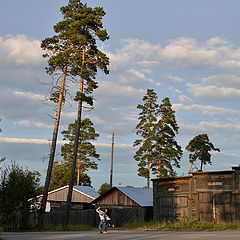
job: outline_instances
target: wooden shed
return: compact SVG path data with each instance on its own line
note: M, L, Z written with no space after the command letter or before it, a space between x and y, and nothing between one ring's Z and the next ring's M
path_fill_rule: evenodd
M122 187L113 187L104 194L95 199L92 203L97 204L95 205L105 207L120 208L143 207L152 207L153 205L153 189L142 188Z
M240 167L233 167L232 171L201 172L192 173L192 176L188 177L180 177L160 179L153 179L153 210L154 220L163 221L199 221L219 223L220 222L225 222L240 221Z
M112 220L115 226L122 226L127 223L147 221L152 220L153 216L152 212L153 208L153 189L142 188L120 187L112 187L109 191L95 199L92 203L96 205L96 207L101 206L99 207L106 208L112 208Z
M71 210L78 210L82 209L91 208L92 206L91 202L100 195L91 187L87 186L73 186L72 198L71 205ZM48 193L47 204L49 207L45 210L48 211L57 211L64 210L66 204L68 192L68 185L65 186L54 190ZM37 198L38 202L41 202L42 198L42 194Z

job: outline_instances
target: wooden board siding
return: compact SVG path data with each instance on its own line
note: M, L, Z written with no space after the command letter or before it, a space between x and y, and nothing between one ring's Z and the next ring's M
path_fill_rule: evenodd
M223 172L206 173L195 174L191 177L186 177L167 179L159 179L153 180L153 198L154 204L153 211L155 220L164 221L198 221L213 222L217 223L224 222L240 221L240 171L225 171Z
M47 200L51 201L55 201L66 202L67 200L68 191L68 187L64 188L62 188L58 190L52 192L48 194L48 196ZM93 199L73 189L72 196L72 202L82 202L89 203L93 201ZM41 201L42 196L37 200Z
M137 203L132 200L127 196L118 190L116 188L114 191L108 194L104 197L102 198L98 201L96 201L96 205L103 206L127 206L131 207L136 206L140 206Z

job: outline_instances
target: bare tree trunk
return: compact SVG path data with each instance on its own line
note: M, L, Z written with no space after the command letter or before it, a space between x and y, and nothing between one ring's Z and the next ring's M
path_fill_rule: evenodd
M150 182L150 159L149 161L150 153L150 148L148 148L148 169L147 184L147 188L149 188ZM150 134L150 123L151 125L150 116L150 96L149 98L149 102L148 117L148 138Z
M77 125L77 129L75 137L74 144L73 155L71 172L70 179L69 187L68 192L66 208L65 212L65 216L64 229L65 227L65 230L68 225L69 220L70 204L71 206L72 192L74 183L74 179L76 164L77 155L79 138L80 132L81 117L82 111L82 100L80 99L78 106L78 110ZM81 79L81 89L80 91L82 94L83 90L83 79Z
M74 143L73 155L71 172L67 200L65 215L65 221L63 227L66 229L68 225L69 219L69 214L72 196L72 192L74 183L74 179L76 164L77 155L79 143L79 139L81 123L82 107L82 99L84 84L84 80L82 76L80 86L80 98L78 106L77 126L75 138ZM84 45L83 50L82 61L82 65L81 69L83 70L85 66L85 54L86 48Z
M158 174L158 178L160 178L161 174L161 167L162 161L161 163L162 151L162 144L160 144L160 154L159 167ZM163 121L162 123L162 127L161 136L161 141L163 137Z
M110 178L110 187L112 188L113 183L112 185L113 179L113 158L114 144L114 132L112 135L112 146L111 159L111 163Z
M78 157L79 158L78 161L78 169L77 180L77 184L79 187L80 183L80 174L81 160L81 150L80 153ZM81 146L80 147L81 149Z
M77 180L77 184L79 187L80 183L80 158L78 161L78 169Z
M44 217L47 200L48 192L50 184L51 176L53 165L56 147L58 131L59 126L60 118L61 113L63 96L65 88L65 83L67 72L67 64L64 68L62 76L61 88L59 93L59 97L57 110L54 128L52 141L50 154L48 166L45 183L43 195L42 200L41 208L38 221L38 226L39 230L41 230L43 226L44 222Z

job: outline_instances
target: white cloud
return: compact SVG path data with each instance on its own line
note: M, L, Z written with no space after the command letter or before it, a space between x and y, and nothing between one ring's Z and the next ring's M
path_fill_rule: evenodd
M231 87L240 88L240 77L236 76L232 74L225 74L221 75L214 75L206 77L201 79L203 85L213 84L219 86Z
M156 82L156 86L163 86L163 83L159 82Z
M27 98L27 99L36 101L43 100L44 98L44 96L43 95L35 94L34 94L30 92L25 92L15 91L12 93L23 98Z
M1 98L0 105L1 113L4 117L5 118L12 119L15 121L23 120L29 118L34 118L39 119L36 121L42 120L44 118L46 119L47 112L52 109L50 109L46 107L41 100L43 100L43 96L36 94L28 92L20 91L16 91L9 89L5 89L0 92L0 100Z
M22 34L20 35L9 35L4 37L0 37L0 61L1 65L5 65L6 64L11 65L15 65L20 66L18 65L29 66L37 66L43 61L42 54L43 53L40 47L40 40L30 39L26 36Z
M121 46L115 53L111 52L107 54L110 58L111 64L111 69L118 72L122 69L138 65L146 70L155 69L162 66L174 67L195 68L197 67L210 69L235 70L239 72L240 60L240 47L232 44L221 38L217 37L209 39L204 42L200 42L195 39L186 37L180 37L180 38L170 40L164 47L159 44L152 44L146 41L137 39L125 39L121 41ZM168 64L172 62L172 66Z
M144 89L141 89L130 86L127 86L106 81L102 81L99 83L99 87L95 92L95 99L97 99L97 101L109 101L110 105L112 103L124 104L132 100L136 101L136 98L140 97L145 93Z
M11 143L23 143L38 144L50 144L50 140L42 139L38 139L22 138L6 138L0 137L0 142ZM58 141L58 144L62 144L62 141Z
M211 47L218 45L225 45L229 43L229 42L219 37L214 37L216 38L212 38L206 41L206 44Z
M15 125L17 125L25 127L30 127L28 128L33 127L41 128L52 129L53 127L53 126L45 124L45 123L38 122L34 121L26 120L23 120L15 122Z
M179 97L179 101L182 102L192 102L192 99L185 95L180 95Z
M240 114L240 112L236 110L227 108L212 106L214 105L208 105L206 106L198 104L186 105L184 105L180 103L181 104L173 104L173 108L177 111L191 111L191 112L195 110L197 111L197 110L201 111L203 116L212 116L228 114Z
M189 91L194 97L199 98L203 100L216 100L220 101L233 100L239 100L240 98L240 91L239 89L231 88L219 87L212 85L207 86L203 86L198 84L190 84L190 83L186 85L189 87Z
M164 47L160 53L160 57L168 61L173 61L178 65L186 67L190 67L203 66L210 64L214 64L217 62L218 56L218 52L214 49L209 49L202 45L196 40L191 38L182 38L184 37L173 40L169 43L169 44Z
M184 81L183 78L178 77L170 75L167 75L167 78L176 82L183 82Z
M227 133L240 132L240 123L234 123L226 122L228 123L218 121L214 121L210 122L206 121L202 121L198 124L191 124L181 123L179 124L181 131L182 134L194 134L207 133L205 132L210 133L216 135L216 133L220 134L221 133Z
M152 84L153 82L153 80L149 78L146 78L145 74L137 70L133 69L128 69L130 70L124 71L120 74L120 83L124 84L125 85L136 86L144 84Z

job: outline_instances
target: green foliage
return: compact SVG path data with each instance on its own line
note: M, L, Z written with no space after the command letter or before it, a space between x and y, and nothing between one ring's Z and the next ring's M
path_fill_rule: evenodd
M92 142L96 140L100 136L95 130L93 124L90 119L86 118L86 119L82 120L81 125L79 141L78 153L77 158L79 163L80 160L80 185L91 186L91 182L90 178L86 173L89 169L93 169L97 170L98 166L94 159L100 160L100 156L96 153L96 149ZM64 186L69 184L69 180L71 171L72 161L73 156L72 154L74 146L74 141L76 133L77 127L77 121L68 125L68 130L62 131L64 137L63 139L69 141L61 147L61 156L63 157L63 161L54 163L53 171L51 181L51 190ZM75 182L76 184L77 174L75 174Z
M79 77L85 80L85 94L90 94L93 90L97 88L97 83L94 79L97 72L97 68L101 69L106 74L110 73L107 68L109 64L109 60L104 53L100 51L96 45L96 40L104 41L110 38L109 37L105 29L103 29L102 20L105 14L104 10L100 7L92 8L87 6L87 4L83 4L80 0L70 0L67 6L62 7L61 10L63 16L63 20L59 22L53 27L56 34L52 37L44 39L41 44L41 48L46 51L43 57L48 58L48 66L46 69L47 73L53 76L66 72L68 76L74 77ZM49 99L57 102L59 92L58 87L53 87L51 95L55 96ZM77 101L80 97L76 97ZM57 86L58 81L56 83Z
M99 195L103 195L105 193L109 190L111 189L111 188L110 184L106 183L105 183L101 185L98 191Z
M189 160L192 164L193 163L198 160L200 160L201 164L200 170L202 171L203 165L210 164L211 164L211 156L210 151L216 151L220 152L220 150L219 148L215 148L213 144L210 141L207 134L200 134L192 139L186 147L186 151L193 152L189 154Z
M30 211L30 207L36 196L40 194L41 188L39 187L40 179L40 174L37 172L33 172L20 168L14 161L11 166L7 166L1 173L0 190L0 226L5 230L10 230L17 227L21 229L25 229L28 225L28 219ZM17 214L20 214L20 220L19 225L15 224L15 218Z
M150 172L150 168L153 174L158 174L159 177L167 177L176 175L174 168L178 168L181 166L179 165L182 155L182 151L175 138L179 128L177 124L175 116L175 112L172 108L169 98L163 99L160 106L157 102L158 98L156 93L152 90L147 89L147 94L143 98L143 104L136 107L141 110L138 117L139 121L138 125L136 127L136 134L140 136L140 139L138 139L134 142L134 146L138 146L139 147L134 157L138 164L139 168L138 171L138 175L149 179Z
M169 98L164 98L161 105L160 105L158 110L160 117L155 127L155 138L154 136L155 144L153 154L153 161L151 166L154 174L158 173L158 177L171 177L176 175L174 168L180 168L180 161L183 153L181 148L178 144L176 140L176 136L178 133L179 128L175 116L175 112L172 108Z
M156 94L153 89L147 89L147 94L143 98L143 104L140 104L136 107L141 111L138 118L139 122L136 127L136 134L141 137L135 141L133 145L134 147L137 146L139 147L134 156L135 160L138 161L138 175L145 178L149 179L150 172L148 167L153 159L152 151L154 147L154 143L153 141L155 134L155 126L157 122L159 104L158 106L157 101L158 98Z

